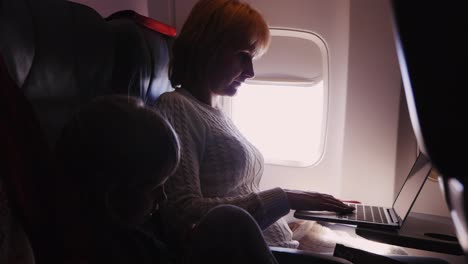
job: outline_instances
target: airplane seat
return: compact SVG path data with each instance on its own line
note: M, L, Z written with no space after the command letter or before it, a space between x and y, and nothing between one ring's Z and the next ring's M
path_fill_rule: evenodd
M122 28L120 32L116 31L116 37L115 42L124 54L116 57L122 62L116 64L121 67L116 70L117 74L113 80L113 88L119 91L125 91L126 87L123 86L129 78L133 83L133 76L128 76L121 81L122 77L126 75L135 74L135 71L129 68L129 64L132 67L138 67L142 62L152 67L145 69L149 78L137 78L141 82L138 86L141 90L128 91L130 93L139 94L146 104L153 105L158 97L163 93L172 90L168 75L168 69L170 57L170 52L173 40L176 34L175 28L169 26L141 15L131 10L125 10L114 13L105 19L116 28ZM130 47L126 44L125 40L131 33L124 32L135 26L136 21L136 26L140 28L140 38L144 41L139 41L140 47ZM135 48L143 49L148 56L140 56L140 58L135 57L133 53ZM155 35L155 31L162 33ZM132 28L132 32L138 32Z
M59 255L51 256L60 251L57 238L50 234L57 223L57 207L59 203L55 197L56 186L50 186L51 181L55 183L58 170L54 167L53 156L50 151L54 145L64 124L78 107L97 96L112 94L126 94L139 97L149 104L155 101L158 95L170 88L167 73L170 42L176 31L172 28L136 14L113 17L106 20L90 7L72 2L57 0L0 0L0 43L1 73L0 86L1 90L0 107L1 112L0 131L2 143L0 162L1 168L0 178L2 188L6 190L8 203L2 202L0 208L11 209L12 214L0 213L0 262L4 263L1 258L15 248L9 247L8 233L21 234L21 227L26 234L23 243L29 242L37 263L50 263L51 258L58 259ZM10 227L3 223L13 223ZM10 243L20 243L18 239ZM29 248L27 243L23 248Z
M52 234L47 234L46 229L51 227L54 223L48 215L52 213L47 205L51 197L45 193L38 190L47 184L51 170L48 166L49 162L47 155L47 145L41 132L39 124L30 105L8 73L2 57L0 56L0 139L2 140L0 152L0 263L34 263L37 256L41 259L42 255L36 256L33 252L46 252L43 242L49 242L48 237Z

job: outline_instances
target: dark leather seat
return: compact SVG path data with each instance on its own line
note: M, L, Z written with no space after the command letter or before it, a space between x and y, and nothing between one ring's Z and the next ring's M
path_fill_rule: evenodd
M2 208L11 208L13 215L0 214L1 222L17 221L24 229L31 243L37 263L49 263L60 259L60 239L54 236L54 229L57 225L57 208L62 207L55 197L58 188L54 184L58 175L50 150L55 143L64 124L78 107L97 96L111 94L126 94L140 97L149 104L153 103L159 94L170 89L167 73L170 41L175 34L174 29L130 11L120 13L106 20L91 8L73 2L54 0L0 0L0 57L2 61L2 83L1 124L2 156L1 188L8 194L8 203L2 203ZM9 245L0 242L0 258ZM154 30L155 26L163 33Z
M39 225L40 220L33 216L37 214L32 198L35 192L30 183L30 174L40 175L43 170L37 166L42 160L33 157L44 140L34 141L42 134L28 134L36 130L38 123L29 117L34 116L31 107L26 104L26 100L9 75L0 55L0 137L1 141L0 157L0 263L34 263L34 258L29 240L24 231L22 226L28 226L28 233L32 235L32 222L27 220L36 219Z

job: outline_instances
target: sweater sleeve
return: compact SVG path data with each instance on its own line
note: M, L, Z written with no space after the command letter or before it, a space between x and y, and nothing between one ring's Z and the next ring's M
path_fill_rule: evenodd
M194 224L211 209L217 205L226 204L234 205L242 208L246 210L255 218L262 229L267 227L289 212L290 209L286 194L281 188L276 188L260 192L228 197L204 197L202 191L203 186L200 185L200 162L203 158L206 133L205 121L199 115L197 109L187 101L179 95L165 95L163 94L158 101L156 106L162 115L171 123L179 137L181 145L181 160L175 174L171 176L165 186L168 196L168 204L166 212L171 215L171 219L172 224L182 225L186 228L190 227Z

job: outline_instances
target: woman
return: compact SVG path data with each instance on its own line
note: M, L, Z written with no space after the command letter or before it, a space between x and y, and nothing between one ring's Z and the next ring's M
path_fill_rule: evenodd
M162 95L157 102L157 107L173 126L178 134L181 142L181 158L180 165L166 186L169 201L163 211L163 218L170 235L175 234L177 239L182 240L191 235L191 229L209 209L221 204L232 204L247 210L264 230L264 237L269 245L296 248L300 244L292 239L292 232L282 217L292 210L323 210L349 212L351 208L329 195L316 193L286 190L276 188L259 192L259 184L263 170L263 158L260 152L242 136L233 123L218 107L219 96L234 96L242 82L254 76L252 60L265 52L269 44L269 29L261 15L247 4L237 0L201 0L195 5L190 14L173 46L173 56L170 67L170 81L177 90Z

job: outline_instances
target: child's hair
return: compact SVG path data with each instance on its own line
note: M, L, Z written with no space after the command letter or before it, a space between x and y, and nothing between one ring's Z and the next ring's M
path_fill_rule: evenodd
M174 172L179 160L179 145L177 137L171 125L154 110L146 107L142 101L133 97L121 96L106 96L95 99L76 113L72 119L65 127L57 145L57 154L62 163L70 192L78 194L80 204L85 210L89 210L88 206L93 206L92 212L102 214L103 210L107 217L112 214L106 196L110 191L118 189L121 196L133 192L141 192L146 188L150 188L163 183Z

